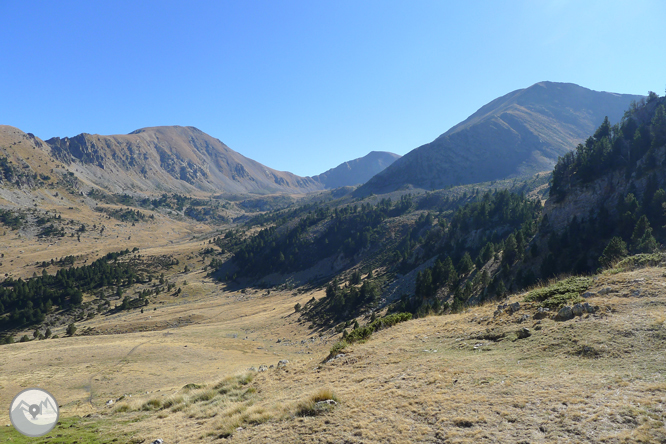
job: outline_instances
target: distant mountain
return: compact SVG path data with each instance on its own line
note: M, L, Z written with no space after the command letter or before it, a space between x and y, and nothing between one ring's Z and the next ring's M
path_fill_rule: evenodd
M334 168L330 169L323 173L312 177L312 179L322 184L324 188L329 189L362 184L366 182L372 177L386 168L402 156L393 153L380 151L373 151L366 155L366 156L349 161L343 163Z
M70 138L53 138L46 141L54 156L63 163L73 166L77 176L113 191L158 191L191 192L198 190L231 193L271 193L278 192L301 193L318 190L324 187L313 179L271 169L232 150L223 143L194 127L164 126L139 129L127 135L114 135L110 136L83 134Z
M408 185L425 189L437 189L452 185L475 183L527 175L552 169L558 158L589 137L607 115L613 124L619 121L632 101L640 100L642 96L593 91L577 85L568 83L540 82L528 88L514 91L487 104L461 123L453 127L430 143L414 149L373 178L355 192L359 195L389 192Z

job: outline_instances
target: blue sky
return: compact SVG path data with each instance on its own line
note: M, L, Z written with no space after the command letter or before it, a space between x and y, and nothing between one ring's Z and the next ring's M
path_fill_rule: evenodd
M376 149L402 154L430 141L490 101L509 92L545 80L576 83L594 90L639 94L652 90L663 96L666 85L666 2L662 1L410 1L370 0L240 1L63 1L0 0L0 124L12 125L45 139L87 133L110 134L127 133L142 127L162 125L193 125L226 143L231 148L270 167L311 176Z

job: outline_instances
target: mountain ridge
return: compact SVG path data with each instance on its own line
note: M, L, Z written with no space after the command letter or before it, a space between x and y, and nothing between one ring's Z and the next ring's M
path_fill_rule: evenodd
M274 170L233 150L219 140L194 127L188 126L161 126L141 128L124 135L102 135L82 133L71 138L54 137L44 142L50 146L55 157L68 164L76 163L80 172L99 185L106 184L116 191L135 189L146 191L159 191L166 188L175 191L198 191L240 193L246 192L255 193L289 192L302 193L321 189L321 185L310 179L301 177L291 173ZM124 177L119 177L118 173L124 173Z
M527 88L513 91L486 104L466 119L428 143L413 150L371 179L357 191L357 195L387 192L409 185L419 188L434 189L455 185L523 176L551 169L559 157L590 136L607 114L613 123L619 121L631 101L639 100L642 96L594 91L571 83L539 82Z
M372 151L365 156L344 162L318 175L312 177L315 181L322 183L326 189L358 185L366 182L376 174L382 171L402 156L384 151Z

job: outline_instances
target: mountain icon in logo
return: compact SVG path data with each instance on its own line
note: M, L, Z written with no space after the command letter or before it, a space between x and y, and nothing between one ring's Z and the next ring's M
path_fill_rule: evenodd
M37 437L42 436L52 430L57 423L59 415L59 410L58 405L55 399L51 394L44 390L36 388L31 388L22 391L14 398L10 407L10 419L12 424L19 433L29 437Z

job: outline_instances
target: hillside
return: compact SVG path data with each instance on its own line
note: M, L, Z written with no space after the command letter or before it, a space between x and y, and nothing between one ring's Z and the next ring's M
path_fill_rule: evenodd
M349 161L343 163L334 168L330 169L323 173L312 177L312 179L322 184L327 189L358 185L366 182L372 177L386 168L402 156L387 152L377 151L373 151L365 156Z
M82 134L72 138L52 138L45 142L51 147L55 157L68 164L75 163L81 175L114 191L139 190L171 190L194 191L199 190L232 193L306 192L319 189L320 185L309 179L271 169L232 150L220 141L193 127L170 126L139 129L127 135L106 136Z
M161 192L196 193L201 191L231 194L254 193L260 194L275 193L304 193L321 189L322 185L311 179L297 176L291 173L273 170L232 150L220 141L193 127L181 127L177 126L144 128L125 135L108 136L83 134L70 138L53 138L44 142L13 127L0 126L0 140L5 142L0 147L10 157L19 142L39 148L44 156L51 157L43 161L58 164L80 180L114 193L133 192ZM24 169L35 169L38 165L25 158L21 160Z
M514 91L487 104L467 119L449 130L430 143L414 149L370 180L355 193L359 196L395 190L407 185L429 190L442 188L451 185L474 183L527 175L552 169L558 158L591 135L607 115L612 123L618 122L631 102L639 100L641 96L592 91L574 84L547 82L540 82L528 88Z
M23 385L48 387L61 404L61 424L53 433L63 443L151 442L160 437L166 444L204 441L302 443L335 442L458 442L590 442L631 443L664 442L664 424L666 316L663 288L666 283L663 264L658 267L618 269L593 277L585 300L595 311L564 321L555 320L555 314L539 312L540 304L525 301L526 294L514 294L502 303L519 305L516 311L499 309L495 303L473 308L463 313L410 320L374 333L367 340L346 346L332 361L326 359L331 347L342 335L328 330L313 334L293 311L293 304L324 297L320 291L310 292L220 292L194 274L187 275L193 287L181 301L167 299L151 317L135 311L81 321L78 325L85 335L1 346L6 359L0 379L0 398L7 402ZM1 427L0 437L3 441L48 443L52 438L26 439L9 427ZM359 317L361 327L370 321ZM6 410L1 418L8 422Z

